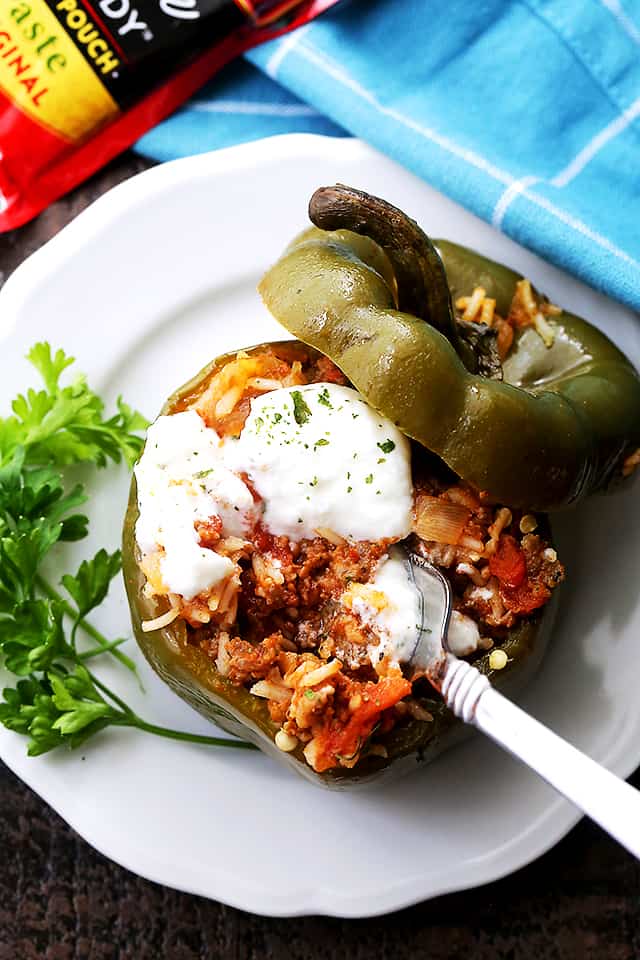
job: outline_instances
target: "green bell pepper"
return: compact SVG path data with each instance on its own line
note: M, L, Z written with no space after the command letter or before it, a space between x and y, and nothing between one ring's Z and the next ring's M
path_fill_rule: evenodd
M274 744L278 726L271 721L265 700L253 696L243 686L235 686L217 671L214 661L196 644L189 642L189 629L183 620L177 620L165 627L146 632L141 624L162 615L169 607L166 597L144 595L145 577L139 566L139 553L135 539L135 527L138 516L136 481L133 477L123 532L123 572L134 632L139 645L152 668L174 692L205 717L232 734L253 743L265 752L315 783L330 787L349 786L375 778L395 776L428 761L469 733L469 729L459 723L424 680L414 687L414 697L425 711L424 719L411 719L376 739L387 749L387 757L365 755L353 769L342 768L316 774L302 755L302 745L292 753L284 753ZM507 665L499 671L492 670L488 651L477 658L476 665L503 691L513 696L523 687L536 670L547 644L555 603L553 599L545 608L508 631L499 645L508 655ZM235 353L218 358L172 395L162 409L160 414L172 414L183 410L198 397L225 363L235 358ZM245 352L250 356L269 345L281 359L305 361L316 356L316 351L295 340L251 348ZM548 538L548 527L540 519L540 533ZM367 242L354 238L362 250Z
M263 278L259 289L270 312L294 336L329 356L373 407L394 421L402 431L444 460L459 477L503 503L529 509L554 510L607 487L620 475L625 458L640 445L640 377L630 362L603 333L583 319L566 312L546 318L555 335L552 346L546 346L532 327L516 331L513 347L500 371L489 328L457 321L450 300L481 285L504 316L508 312L520 274L449 241L431 241L414 222L388 203L352 189L339 186L316 191L310 205L310 217L315 226L301 234Z

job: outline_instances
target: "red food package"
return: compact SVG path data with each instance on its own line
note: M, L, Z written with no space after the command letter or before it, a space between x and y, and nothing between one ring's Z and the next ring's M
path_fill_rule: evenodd
M19 226L98 169L180 105L228 61L250 47L276 37L311 20L338 0L122 0L0 0L0 232Z

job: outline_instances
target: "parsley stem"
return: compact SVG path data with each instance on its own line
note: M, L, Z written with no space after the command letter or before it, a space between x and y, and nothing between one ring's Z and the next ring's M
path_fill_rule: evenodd
M105 685L92 673L88 671L94 685L100 690L121 709L123 716L117 723L117 725L135 728L164 738L216 746L230 747L244 749L256 749L254 745L241 740L229 740L225 738L213 737L185 732L171 729L155 725L144 720L140 717L123 701Z
M137 720L139 719L127 704L111 690L97 678L95 674L88 670L87 671L88 674L96 688L100 690L114 703L119 707L128 719Z
M257 749L254 745L245 741L196 734L164 728L147 722L136 716L134 721L129 724L125 724L164 738L214 746L252 750Z
M117 647L126 642L126 638L119 638L109 643L105 646L101 646L95 647L77 654L77 659L83 661L84 661L107 652L113 652Z
M132 660L118 649L112 649L113 645L110 641L86 620L78 617L77 611L64 598L42 575L37 574L35 580L38 587L48 599L57 601L62 607L65 613L75 621L80 628L89 636L106 652L111 652L115 658L133 673L137 673L136 666Z
M164 728L148 722L139 717L123 700L97 678L95 674L89 671L89 675L95 687L120 709L122 716L117 725L126 726L169 739L222 747L242 749L256 749L254 745L241 740L233 740L217 737L212 737ZM86 660L101 653L110 652L119 659L120 652L116 647L125 640L121 639L110 642L89 623L78 617L72 606L42 577L37 575L37 586L49 599L58 601L69 616L74 618L76 622L86 633L98 642L97 647L76 655L78 661ZM135 670L135 665L125 656L126 665L131 664L130 669Z

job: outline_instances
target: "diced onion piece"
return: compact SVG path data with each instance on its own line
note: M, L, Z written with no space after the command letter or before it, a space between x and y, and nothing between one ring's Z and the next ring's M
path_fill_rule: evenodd
M151 632L160 629L169 625L180 615L180 610L176 607L169 608L169 610L155 618L150 620L142 621L141 628L144 632Z
M457 544L471 515L471 511L463 505L446 501L439 498L427 496L420 496L417 501L416 512L415 531L423 540L452 545Z

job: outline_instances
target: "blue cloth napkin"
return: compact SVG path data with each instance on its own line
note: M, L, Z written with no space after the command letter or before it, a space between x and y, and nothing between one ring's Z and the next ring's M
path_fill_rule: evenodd
M348 133L361 137L524 245L636 309L640 309L640 0L447 0L344 0L322 17L294 33L260 47L219 75L179 112L147 134L137 145L142 154L164 160L285 132L313 132L339 136Z

